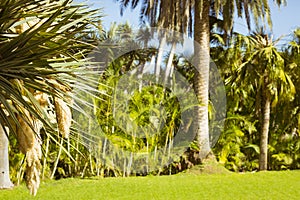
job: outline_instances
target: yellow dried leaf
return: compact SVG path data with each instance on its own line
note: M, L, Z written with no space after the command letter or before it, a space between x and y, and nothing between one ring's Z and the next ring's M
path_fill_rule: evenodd
M63 137L68 138L70 133L70 129L72 120L72 115L70 107L67 105L68 104L61 99L56 97L54 99L55 105L55 109L57 121L59 131L62 135Z

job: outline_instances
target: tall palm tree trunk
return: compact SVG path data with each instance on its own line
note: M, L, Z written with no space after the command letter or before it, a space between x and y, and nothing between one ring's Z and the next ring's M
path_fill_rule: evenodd
M271 103L270 96L268 93L268 89L266 88L267 84L267 78L265 78L263 90L263 111L261 136L260 141L260 149L259 166L259 170L262 171L267 170L267 166L268 150L268 136L269 132L270 114L270 105Z
M156 82L158 82L160 74L161 66L163 57L164 49L163 49L166 42L166 35L165 32L160 40L160 43L157 55L156 65L155 66L155 70Z
M176 43L174 42L172 42L172 43L169 56L168 59L166 67L164 80L164 84L166 84L170 76L171 77L172 77L173 67L173 65L174 51L176 47Z
M199 44L194 44L194 53L195 59L194 63L196 68L195 73L194 84L194 88L200 104L196 109L196 117L195 115L196 123L196 127L197 141L200 148L200 158L206 157L210 151L209 136L208 108L208 102L209 80L210 51L209 40L209 17L210 1L195 1L195 9L194 32L194 41Z
M2 126L1 124L0 126L0 159L1 157L0 164L0 189L5 189L14 187L10 179L9 174L9 168L8 149L8 139Z

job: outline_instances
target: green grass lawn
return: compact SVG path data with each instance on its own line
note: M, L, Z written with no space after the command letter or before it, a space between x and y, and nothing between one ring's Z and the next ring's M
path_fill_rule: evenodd
M0 199L3 200L35 199L50 200L62 199L66 200L73 199L77 200L80 199L88 200L93 199L172 199L176 200L187 199L194 199L198 200L203 199L260 199L258 200L267 199L300 199L300 171L285 171L281 172L264 172L240 174L233 173L225 174L204 174L200 175L186 174L181 174L172 176L148 177L115 178L93 179L67 179L56 181L47 181L42 183L36 197L30 196L28 191L24 185L16 187L12 190L0 190Z

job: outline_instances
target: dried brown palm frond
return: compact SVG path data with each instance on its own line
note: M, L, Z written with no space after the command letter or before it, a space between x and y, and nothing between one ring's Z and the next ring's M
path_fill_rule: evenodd
M32 128L32 124L27 124L30 122L32 123L33 121L33 120L30 116L29 112L27 110L23 110L25 114L21 115L17 115L17 118L20 125L20 127L17 126L17 130L16 128L17 133L17 137L19 145L20 150L25 154L31 149L33 148L35 141L35 137L36 137L33 129Z
M38 101L39 105L43 108L47 107L49 103L48 98L49 100L49 95L43 92L39 91L35 91L34 94L35 99Z
M57 124L59 133L65 138L68 138L70 133L70 129L72 120L72 114L70 106L72 106L72 102L73 100L70 95L71 87L62 83L60 83L56 80L54 79L50 79L48 83L52 84L55 89L60 91L60 92L66 94L62 97L54 96L54 105L56 117Z
M26 169L26 183L27 187L30 191L31 194L35 196L39 187L40 183L41 163L40 164L41 154L41 144L40 140L36 138L34 141L34 145L26 154L26 160L27 164Z
M57 123L59 132L61 133L64 138L68 138L70 133L70 129L72 120L72 115L71 110L67 103L62 99L57 97L54 97L55 112L56 114ZM70 101L69 103L71 103Z
M72 120L72 114L70 106L72 106L73 102L73 100L71 96L71 92L72 88L68 85L67 85L62 82L58 82L58 80L53 79L49 79L49 83L53 85L54 88L64 94L63 95L62 97L54 96L54 106L56 115L56 119L58 127L58 130L60 133L64 138L68 138L70 133L70 129Z
M40 169L41 163L40 165L41 153L41 141L39 137L39 134L42 127L42 123L37 119L31 116L27 110L23 110L24 114L16 116L21 126L17 126L17 137L19 144L20 149L26 156L26 184L32 195L36 195L38 189L40 184Z

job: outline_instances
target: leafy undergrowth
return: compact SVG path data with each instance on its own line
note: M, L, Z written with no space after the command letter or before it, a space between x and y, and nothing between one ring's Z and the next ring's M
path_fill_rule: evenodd
M30 196L28 191L24 185L16 187L12 190L4 190L0 191L0 199L6 200L33 199L51 200L62 199L82 199L86 200L99 199L223 199L300 199L300 171L282 171L280 172L265 172L238 174L237 173L219 174L205 174L199 175L187 173L171 176L154 176L142 177L91 179L65 179L57 181L47 181L42 183L40 188L36 197Z

